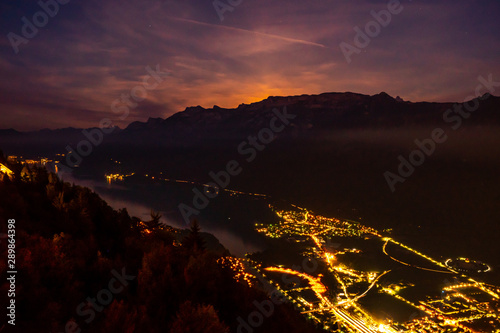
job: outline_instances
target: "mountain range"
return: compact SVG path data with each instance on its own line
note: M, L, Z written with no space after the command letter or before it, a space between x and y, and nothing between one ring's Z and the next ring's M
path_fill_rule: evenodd
M111 134L107 135L105 141L112 143L136 143L177 145L190 144L207 140L234 139L241 139L266 127L273 114L272 110L277 109L281 111L286 108L288 112L297 116L292 123L292 129L286 131L287 135L295 136L299 135L314 136L341 129L358 129L377 128L381 129L400 128L412 128L444 123L443 114L456 103L407 102L398 97L394 98L383 92L372 96L347 92L345 93L325 93L317 95L306 95L282 97L272 96L259 102L240 105L235 109L222 108L215 105L211 108L204 108L200 106L190 107L167 118L150 118L144 122L136 121L131 123L124 129L115 127ZM0 145L6 148L21 148L26 151L35 146L39 152L48 146L59 143L62 151L67 144L77 144L82 138L82 129L69 127L55 130L46 129L28 132L19 132L13 129L0 129ZM500 125L500 97L490 96L481 102L478 110L466 125Z

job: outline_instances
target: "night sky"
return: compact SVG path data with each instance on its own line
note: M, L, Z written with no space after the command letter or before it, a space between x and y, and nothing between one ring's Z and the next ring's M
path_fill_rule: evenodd
M269 96L351 91L368 94L375 94L383 91L410 101L461 101L474 92L478 76L491 74L500 82L500 2L496 0L414 1L402 0L400 13L391 15L391 21L370 39L370 43L352 55L348 64L339 45L343 41L354 46L355 26L363 29L373 18L370 11L387 10L388 1L358 1L320 0L298 1L260 0L222 0L217 3L227 6L221 20L212 0L180 1L134 1L60 0L59 11L52 17L35 14L43 9L35 1L2 0L0 7L1 30L0 47L0 128L15 128L22 131L49 128L98 126L101 119L109 118L121 128L136 120L144 121L151 117L166 117L191 105L232 107L261 100ZM154 68L158 65L163 73L162 82L131 110L130 114L122 119L111 108L112 103L142 83L148 73L146 67ZM32 24L35 15L40 25L37 33L15 47L8 38L13 33L22 38L23 16Z

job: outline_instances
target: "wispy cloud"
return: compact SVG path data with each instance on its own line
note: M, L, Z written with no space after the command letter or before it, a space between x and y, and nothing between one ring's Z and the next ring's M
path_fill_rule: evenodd
M205 26L217 29L222 29L230 31L239 32L247 34L252 34L265 37L272 39L275 39L288 42L318 47L323 48L328 48L327 46L318 43L292 38L282 36L256 31L239 28L209 23L204 22L200 22L195 20L183 18L179 18L168 16L169 19L184 22Z

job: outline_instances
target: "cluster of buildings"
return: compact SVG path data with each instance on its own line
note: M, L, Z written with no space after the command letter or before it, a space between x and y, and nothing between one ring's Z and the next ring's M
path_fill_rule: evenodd
M11 170L7 167L4 164L0 163L0 180L3 180L3 177L6 176L10 178L13 176L13 171Z
M315 271L305 272L303 267L284 265L266 267L265 260L257 260L254 267L267 274L269 280L300 312L333 332L339 331L341 327L349 332L373 333L378 332L500 332L500 287L486 284L475 280L457 269L457 265L441 262L390 238L381 236L375 229L353 222L315 215L305 209L297 207L294 211L274 210L280 218L280 222L271 224L255 224L256 230L273 239L282 239L294 243L293 248L300 249L300 254L322 263ZM336 244L329 244L332 237L356 238L358 244L368 241L372 245L377 242L382 248L377 251L393 260L393 264L377 272L359 267L355 270L349 258L357 257L359 259L373 255L356 248L341 248ZM416 314L399 321L389 316L384 319L376 315L373 310L364 306L362 300L369 292L372 296L386 294L391 299L391 303L403 305ZM400 264L406 269L424 276L438 275L452 277L459 282L438 287L442 295L429 294L419 284L418 277L414 281L394 280L389 273ZM397 259L386 252L389 243L397 249L396 253L408 253L410 257ZM461 258L460 263L468 268L472 267L476 270L480 263ZM412 255L414 262L428 263L421 266L406 262ZM416 295L413 299L410 294Z

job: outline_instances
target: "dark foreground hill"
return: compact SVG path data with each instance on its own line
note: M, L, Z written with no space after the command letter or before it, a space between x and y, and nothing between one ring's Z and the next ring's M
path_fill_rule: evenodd
M234 270L220 264L219 258L230 255L225 249L212 249L207 246L207 237L194 225L188 233L158 223L160 217L152 212L150 221L142 221L130 216L125 209L118 211L112 209L91 190L60 181L54 174L49 174L43 169L8 164L2 155L0 161L15 172L10 178L0 173L0 216L3 222L0 231L3 235L8 233L7 221L13 222L15 233L9 232L10 237L2 238L0 256L7 258L7 240L15 239L15 268L18 272L13 286L4 278L0 285L2 295L14 292L8 299L15 299L15 326L5 325L0 328L2 332L87 332L197 332L219 333L237 331L240 324L239 317L245 318L256 309L254 304L268 299L266 293L256 285L251 287L243 281L236 281ZM285 304L274 308L272 316L259 326L259 332L319 332L289 305ZM2 277L8 269L6 259L0 262ZM8 298L2 296L1 307L6 310Z

